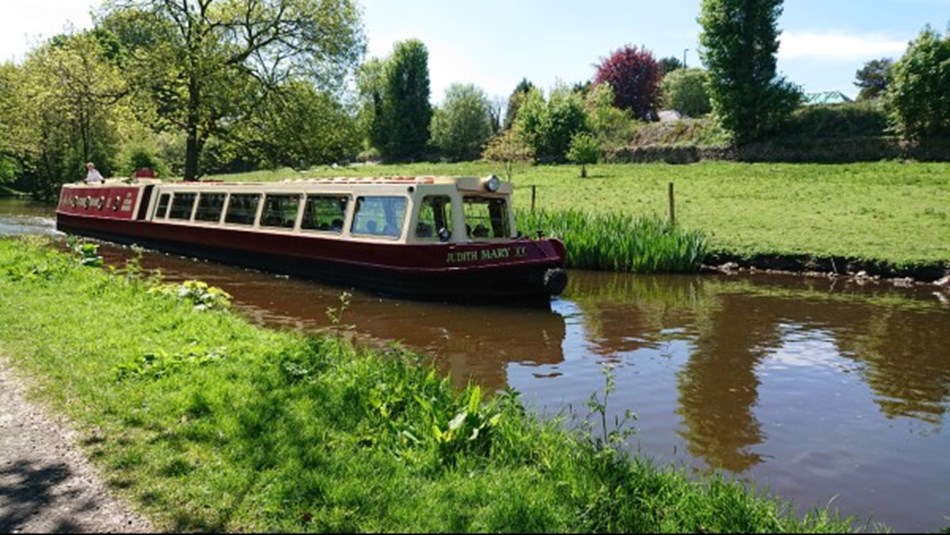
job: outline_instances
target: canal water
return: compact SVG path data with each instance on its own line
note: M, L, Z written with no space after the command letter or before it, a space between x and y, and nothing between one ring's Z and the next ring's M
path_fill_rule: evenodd
M560 415L575 422L588 416L587 402L595 392L602 400L607 373L617 386L608 399L609 422L631 410L637 417L627 423L630 450L699 475L717 471L794 502L801 513L830 504L844 515L886 524L897 531L935 531L950 526L950 432L946 424L950 395L950 294L931 285L901 287L888 282L860 284L842 279L760 275L651 276L573 271L566 291L547 308L534 309L438 304L381 298L356 291L341 320L366 339L382 343L394 341L427 354L460 385L471 379L491 391L513 387L529 407L546 417ZM157 253L144 253L143 267L161 270L167 282L198 278L231 293L237 310L261 325L304 331L330 329L327 307L338 307L342 288ZM0 199L0 234L56 234L50 208ZM132 255L128 248L104 245L99 249L109 263L120 266Z

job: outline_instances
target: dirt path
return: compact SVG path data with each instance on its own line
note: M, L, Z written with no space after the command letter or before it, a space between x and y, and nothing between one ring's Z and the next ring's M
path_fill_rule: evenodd
M24 398L24 379L11 369L7 360L0 355L0 533L152 532L150 523L113 498L96 471L76 445L77 436L64 418L52 416Z

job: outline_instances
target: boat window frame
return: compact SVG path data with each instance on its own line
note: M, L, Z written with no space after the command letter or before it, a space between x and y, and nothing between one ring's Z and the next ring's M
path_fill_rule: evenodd
M302 213L302 202L305 196L303 192L265 192L261 203L261 207L258 213L258 228L262 229L283 231L284 232L291 232L299 228L299 224ZM285 197L297 197L296 202L296 206L293 219L289 220L285 217L282 218L283 223L280 225L265 224L264 222L268 209L267 205L268 199L274 197L274 198ZM291 222L290 226L286 226L288 221ZM282 213L281 216L286 216L286 213Z
M156 200L155 210L153 214L153 220L167 220L168 211L171 205L172 192L164 191L161 192ZM165 203L163 207L162 203L164 199Z
M222 221L224 225L233 225L242 228L255 228L260 217L264 192L256 192L230 191L228 194L224 208L224 215ZM235 197L247 197L252 198L256 197L256 202L253 208L253 212L250 216L250 222L234 221L229 221L228 217L231 213L232 203Z
M366 194L356 195L353 204L353 211L348 229L351 236L365 238L369 238L393 240L400 240L405 230L406 224L409 219L407 216L410 200L406 195L394 193L390 194ZM365 228L371 221L379 232L367 229L363 231L357 230L361 225L360 212L367 199L397 201L402 203L401 211L402 217L397 226L393 227L388 224L384 224L381 229L375 218L367 221ZM389 213L391 206L384 203L381 209ZM393 228L396 233L386 232L386 228ZM390 214L384 213L383 218L389 220ZM392 215L396 215L395 210Z
M197 203L198 195L198 191L173 191L171 200L168 211L165 218L170 221L192 222ZM172 217L176 203L176 199L180 197L192 196L191 203L191 207L188 213L188 217Z
M412 227L412 239L424 242L445 242L450 240L453 234L455 226L455 215L454 196L447 193L433 193L422 194L414 209L415 221ZM432 213L433 217L429 219L423 218L423 212L428 205L427 200L434 198L443 199L443 208L441 218L444 224L440 226L437 221L439 217L433 207Z
M354 197L352 193L334 192L304 192L303 206L300 216L299 228L301 232L336 235L342 235L345 229L349 210L354 204ZM334 219L329 228L324 229L318 228L304 227L304 223L307 219L307 210L308 204L311 198L335 199L339 203L340 200L345 201L339 218ZM339 227L334 223L339 219Z
M199 190L193 217L195 223L206 224L220 224L225 213L224 211L228 201L228 192L220 191L200 191ZM223 199L218 207L217 219L200 219L199 216L202 206L201 207L202 200L206 197L217 196L222 196Z
M489 195L463 195L462 200L462 216L465 226L467 240L504 240L511 239L513 226L510 215L510 203L508 197ZM476 203L485 205L488 212L486 216L473 216L470 209ZM500 209L492 206L501 204ZM496 216L492 211L501 212ZM496 226L501 223L501 230Z

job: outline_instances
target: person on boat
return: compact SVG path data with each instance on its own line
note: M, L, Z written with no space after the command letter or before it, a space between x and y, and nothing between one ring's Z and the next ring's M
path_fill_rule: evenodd
M85 179L86 183L93 184L98 184L103 183L104 179L98 170L97 170L92 162L86 162L87 174Z

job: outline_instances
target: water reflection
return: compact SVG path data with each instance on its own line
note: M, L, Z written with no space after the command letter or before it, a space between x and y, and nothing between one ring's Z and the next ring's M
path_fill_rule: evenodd
M950 435L942 426L950 397L950 310L934 294L934 287L897 288L889 284L860 285L842 280L791 277L643 276L573 271L563 299L554 301L550 310L461 306L383 299L356 291L342 319L371 341L395 341L432 355L459 386L472 379L491 391L511 386L537 407L582 406L592 392L603 390L602 364L611 362L617 381L610 418L630 408L639 414L634 447L655 459L729 471L799 503L805 509L826 504L834 495L843 514L870 515L900 530L934 530L945 526L949 515ZM229 291L239 311L261 324L307 331L330 328L326 308L338 306L341 289L162 254L145 254L143 267L162 270L168 280L200 279ZM101 247L109 262L121 265L130 254L128 248ZM28 213L10 226L29 227ZM52 229L50 219L33 227ZM11 217L0 215L1 226Z

